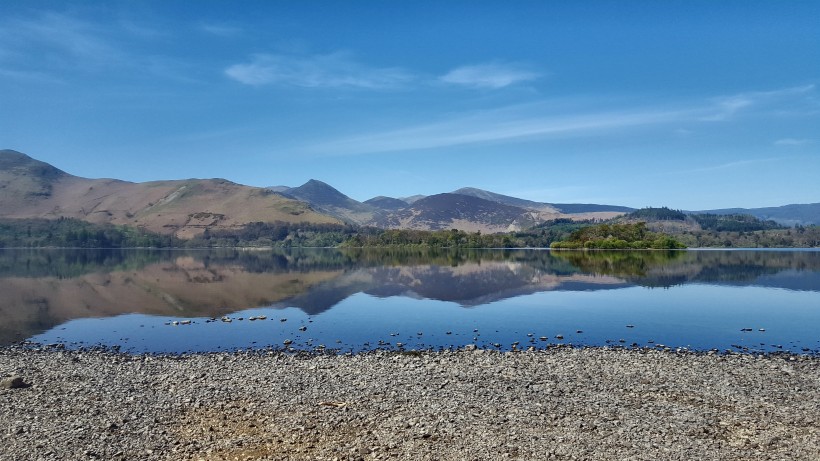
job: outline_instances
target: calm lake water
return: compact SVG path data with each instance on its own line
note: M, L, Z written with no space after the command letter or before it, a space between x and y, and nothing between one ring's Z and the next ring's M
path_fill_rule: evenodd
M378 349L441 349L469 345L506 350L553 344L635 346L775 352L820 353L820 251L734 251L555 252L534 250L482 251L300 250L288 251L0 250L0 346L26 341L77 348L101 345L134 352L172 352L283 348L302 350L333 349L345 352Z

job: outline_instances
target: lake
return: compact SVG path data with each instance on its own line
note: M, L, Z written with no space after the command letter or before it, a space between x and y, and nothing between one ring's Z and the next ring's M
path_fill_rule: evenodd
M457 348L467 346L505 350L556 345L676 348L747 352L820 353L820 250L717 250L596 252L531 250L359 250L309 249L249 251L226 250L0 250L0 346L19 343L56 344L73 349L103 346L129 352L173 353L255 349L332 350L354 352L377 349L409 350Z

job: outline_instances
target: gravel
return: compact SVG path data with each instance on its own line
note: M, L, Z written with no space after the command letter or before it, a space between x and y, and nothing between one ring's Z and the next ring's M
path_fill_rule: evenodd
M560 348L541 351L502 353L477 349L457 352L378 352L353 355L307 355L276 352L230 353L171 356L131 355L97 351L29 350L10 348L0 350L0 380L10 385L0 387L0 460L236 460L259 459L305 460L442 459L452 460L541 459L578 460L820 460L820 358L813 356L674 353L664 351Z

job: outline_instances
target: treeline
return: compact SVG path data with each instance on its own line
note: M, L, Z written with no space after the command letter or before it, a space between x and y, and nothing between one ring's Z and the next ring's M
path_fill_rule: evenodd
M542 248L549 247L551 243L564 239L573 231L590 225L590 221L578 222L566 219L559 219L544 223L527 231L493 234L484 234L480 232L468 232L456 229L431 231L423 230L394 229L388 230L364 228L349 237L341 246L347 247L381 247L416 246L438 248Z
M269 247L289 248L310 247L380 248L385 247L436 248L595 248L604 249L643 248L718 247L751 248L797 248L820 247L820 230L817 226L784 228L770 221L762 221L746 215L694 215L704 217L704 230L697 230L697 226L664 226L663 232L651 232L643 222L633 223L554 220L524 231L496 234L455 230L388 230L350 225L271 222L258 222L231 229L206 229L203 234L189 240L182 240L169 235L156 234L139 228L90 223L70 218L51 220L40 219L0 220L0 247L40 248L47 247L74 248L202 248ZM662 210L660 216L675 216ZM691 224L693 216L686 218Z
M701 214L686 214L680 210L675 210L664 207L656 208L650 207L641 209L625 215L622 219L631 220L662 221L675 221L695 223L703 230L707 231L728 232L748 232L764 230L783 229L787 228L771 220L762 220L754 216L746 214L728 214L724 215L707 213Z
M182 246L182 241L171 236L152 233L138 228L105 224L95 224L72 218L61 218L54 220L38 219L0 220L0 248L19 247L27 248L44 247L83 248L121 248L146 247L161 248Z
M750 232L763 230L782 229L787 228L771 220L762 220L751 215L737 214L724 215L708 214L696 214L691 216L700 226L704 230L708 230L720 232Z
M686 214L679 210L673 210L666 207L654 208L656 207L649 207L647 208L639 209L624 216L629 219L648 220L671 220L684 221L686 218Z
M815 248L820 247L820 226L796 226L795 228L755 231L751 232L685 231L675 236L689 247L754 248Z
M184 246L191 247L333 247L338 246L359 232L360 228L350 225L273 222L273 223L253 222L240 228L211 230L207 228L204 233L186 242Z
M467 248L511 248L515 246L514 240L510 234L483 234L479 232L470 233L456 229L432 231L405 229L393 229L389 230L380 230L373 232L362 232L352 236L344 242L343 247L385 247L408 246L423 246L437 248L450 248L454 247Z
M637 223L615 224L601 224L584 227L573 232L567 240L552 243L550 247L554 249L677 249L687 247L681 242L666 234L649 231L643 221Z

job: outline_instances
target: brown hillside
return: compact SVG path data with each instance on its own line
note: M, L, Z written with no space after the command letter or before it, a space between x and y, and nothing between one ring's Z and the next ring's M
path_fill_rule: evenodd
M155 232L172 233L181 238L189 238L210 229L218 229L236 227L252 222L282 221L287 222L338 223L337 219L316 212L304 203L261 188L240 185L223 179L191 179L134 183L109 179L87 179L69 175L51 166L13 151L0 151L0 218L39 218L54 219L62 216L81 219L96 223L139 226Z

